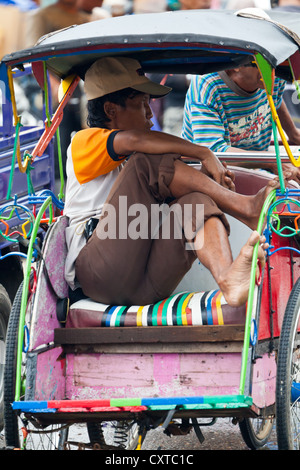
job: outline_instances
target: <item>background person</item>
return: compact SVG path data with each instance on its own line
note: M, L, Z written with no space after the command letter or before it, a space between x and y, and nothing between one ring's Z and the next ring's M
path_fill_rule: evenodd
M91 11L84 11L86 0L81 0L80 4L77 0L57 0L56 3L34 10L28 14L26 24L26 47L30 48L37 42L40 37L61 29L66 28L75 24L82 24L95 20ZM64 178L66 178L66 173L65 169L67 148L69 144L72 133L82 129L82 105L81 107L82 92L79 85L64 109L64 113L62 121L60 125L60 141L64 174ZM49 74L53 109L55 110L58 104L58 92L60 81L56 76ZM57 151L57 145L54 146L55 156L55 176L57 189L59 188L60 178ZM39 87L35 83L37 91Z
M295 85L291 83L287 83L284 93L284 99L290 114L296 126L296 127L300 128L300 98L297 93ZM298 13L300 13L300 0L280 0L273 2L273 10L284 11L288 11Z
M270 109L259 71L255 65L251 64L232 69L200 76L193 76L186 96L182 134L184 138L196 143L204 145L216 152L267 152L271 143L272 131L271 113ZM287 135L291 145L300 145L300 132L295 125L282 98L285 86L285 81L275 78L273 100L283 128ZM288 163L282 166L293 173L293 179L300 183L300 170ZM260 167L277 172L277 165L260 163Z

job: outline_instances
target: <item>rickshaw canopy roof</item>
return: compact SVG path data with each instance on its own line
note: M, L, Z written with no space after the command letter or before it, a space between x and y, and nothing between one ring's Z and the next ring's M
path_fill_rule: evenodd
M182 11L122 16L70 27L42 37L34 47L7 55L1 61L7 65L16 66L29 62L46 61L49 69L61 78L74 73L83 78L86 70L96 59L106 56L128 56L138 59L146 72L169 73L194 73L201 74L236 67L249 61L252 55L260 53L282 78L292 80L288 66L284 68L284 63L290 56L299 56L300 14L270 10L267 13L271 19L261 19L239 16L235 12L226 10L191 10ZM295 33L296 38L289 34L289 30Z

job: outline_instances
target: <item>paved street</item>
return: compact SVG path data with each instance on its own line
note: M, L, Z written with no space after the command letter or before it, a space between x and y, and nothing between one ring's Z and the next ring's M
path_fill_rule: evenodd
M218 419L213 426L201 428L205 439L201 445L194 431L192 431L188 436L175 436L169 437L165 435L161 429L159 429L149 432L145 440L143 447L144 450L153 450L157 449L166 450L249 450L243 439L238 425L233 425L229 418ZM262 448L265 450L277 450L275 430L273 430L268 446Z
M149 432L148 433L144 442L142 450L153 451L165 451L163 450L179 451L222 450L235 450L245 451L249 450L243 440L238 426L232 424L229 418L218 419L213 426L202 428L202 430L205 440L201 445L194 431L185 436L175 436L169 437L163 432L162 428L158 428ZM277 450L275 430L273 430L268 445L259 450ZM78 438L85 432L85 425L80 425L77 430ZM0 448L4 446L3 431L0 435Z

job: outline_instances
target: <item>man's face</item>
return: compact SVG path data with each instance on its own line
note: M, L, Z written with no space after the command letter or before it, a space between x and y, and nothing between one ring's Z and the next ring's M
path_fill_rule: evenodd
M127 98L125 108L119 105L116 105L116 121L115 123L118 129L127 130L150 130L153 125L151 118L154 116L150 107L150 96L147 94L141 93L131 98Z
M236 82L239 87L248 92L253 92L259 88L263 89L264 87L261 78L259 70L255 67L240 67L238 72L234 77L234 81Z

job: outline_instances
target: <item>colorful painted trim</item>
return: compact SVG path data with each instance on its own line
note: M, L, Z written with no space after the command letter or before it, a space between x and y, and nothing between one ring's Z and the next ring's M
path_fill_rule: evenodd
M12 404L13 409L25 412L40 413L46 413L84 411L124 411L125 408L129 411L141 411L159 409L172 409L176 407L183 409L192 409L227 408L248 407L252 405L253 401L251 397L242 395L231 395L227 396L217 395L216 396L168 397L132 398L124 398L92 400L61 400L39 401L17 401Z

